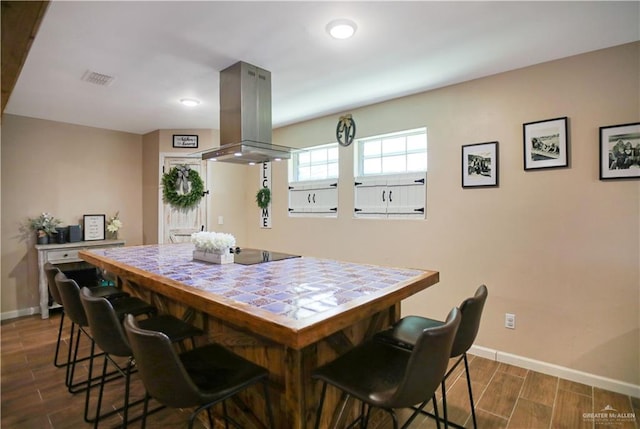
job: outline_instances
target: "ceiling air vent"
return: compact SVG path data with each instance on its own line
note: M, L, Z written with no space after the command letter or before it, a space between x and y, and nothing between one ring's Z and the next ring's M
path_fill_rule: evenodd
M110 86L115 79L115 77L95 72L89 70L85 72L81 80L91 83L102 86Z

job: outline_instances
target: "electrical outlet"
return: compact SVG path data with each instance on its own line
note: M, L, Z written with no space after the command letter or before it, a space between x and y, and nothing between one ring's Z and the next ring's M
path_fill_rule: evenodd
M511 329L515 329L516 318L515 314L507 313L505 315L505 327Z
M223 216L218 216L218 225L223 225L223 222L224 224Z

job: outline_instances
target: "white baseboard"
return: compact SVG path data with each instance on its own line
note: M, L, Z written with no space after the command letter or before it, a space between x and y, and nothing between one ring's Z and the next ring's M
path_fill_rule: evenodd
M479 346L471 345L473 346L469 349L469 353L474 355L477 356L491 360L497 361L498 360L497 355L497 351L495 350Z
M33 307L1 313L0 314L0 320L6 320L24 316L28 316L36 314L40 314L40 310L38 306Z
M635 397L640 397L640 386L625 382L580 371L565 367L512 354L479 346L471 346L469 353L480 357L505 363L572 381Z

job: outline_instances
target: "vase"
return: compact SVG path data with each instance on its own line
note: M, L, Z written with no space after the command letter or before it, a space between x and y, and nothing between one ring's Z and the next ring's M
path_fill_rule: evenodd
M66 227L58 227L56 228L57 234L57 243L62 244L66 243L67 237L67 232L68 228Z
M230 253L228 249L224 251L209 251L193 250L193 259L196 260L208 262L216 264L228 264L234 262L234 254Z
M36 232L37 236L37 244L49 244L49 237L47 233L43 230L39 230Z
M118 231L116 231L112 232L108 231L108 235L107 237L108 239L117 240L118 238Z

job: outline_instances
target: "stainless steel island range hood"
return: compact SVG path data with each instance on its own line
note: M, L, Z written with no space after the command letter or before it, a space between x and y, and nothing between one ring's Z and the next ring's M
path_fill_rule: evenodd
M271 73L265 70L244 62L238 62L220 72L220 147L202 154L202 159L242 164L259 163L290 158L293 149L272 144L271 87Z

